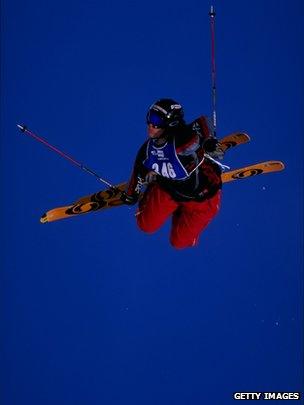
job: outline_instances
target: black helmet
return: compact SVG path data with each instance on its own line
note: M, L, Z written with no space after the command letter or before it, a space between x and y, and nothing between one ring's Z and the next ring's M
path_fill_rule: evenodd
M179 103L172 99L167 99L163 98L165 99L160 99L151 105L147 113L146 120L148 125L151 124L155 127L162 128L173 127L184 123L184 114L182 106Z

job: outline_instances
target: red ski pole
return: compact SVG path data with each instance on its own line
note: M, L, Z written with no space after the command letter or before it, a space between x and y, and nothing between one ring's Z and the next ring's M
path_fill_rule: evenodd
M209 14L210 18L211 40L211 70L212 92L212 110L213 132L213 136L216 137L216 127L217 123L216 108L216 73L215 52L215 17L216 15L214 6L211 6Z
M21 125L17 124L17 126L21 131L22 132L30 136L36 140L40 142L58 154L78 167L88 173L94 176L98 180L111 188L116 189L116 187L101 177L96 173L92 170L65 153L54 146L52 145L44 139L34 133L28 129L25 125Z

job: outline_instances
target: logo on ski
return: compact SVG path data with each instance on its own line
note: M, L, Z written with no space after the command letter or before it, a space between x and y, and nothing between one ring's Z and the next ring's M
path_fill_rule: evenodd
M264 171L261 169L257 169L253 170L249 170L241 171L237 173L232 176L235 179L242 179L248 177L254 176L262 173Z
M269 162L264 162L253 165L239 169L227 172L222 174L222 183L229 182L239 179L243 179L261 174L264 174L283 170L285 166L282 162L278 161L267 161Z

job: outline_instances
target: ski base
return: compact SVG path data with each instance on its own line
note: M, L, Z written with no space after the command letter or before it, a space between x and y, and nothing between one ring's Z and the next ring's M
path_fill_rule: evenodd
M83 214L122 205L123 204L120 199L122 192L127 188L127 183L122 183L113 188L98 192L94 194L83 197L76 201L74 204L67 206L55 208L47 212L41 217L40 221L41 223L52 222L61 219L71 217L76 215Z
M223 183L229 182L240 179L243 179L261 174L263 174L280 171L284 169L285 167L283 163L279 161L268 161L252 165L238 169L226 172L221 175Z

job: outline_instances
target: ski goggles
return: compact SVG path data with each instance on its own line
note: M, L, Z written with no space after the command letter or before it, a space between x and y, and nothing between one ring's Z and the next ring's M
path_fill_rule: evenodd
M165 128L166 126L166 119L160 115L160 113L156 111L151 109L152 110L149 110L146 117L146 121L148 125L151 125L156 128Z

